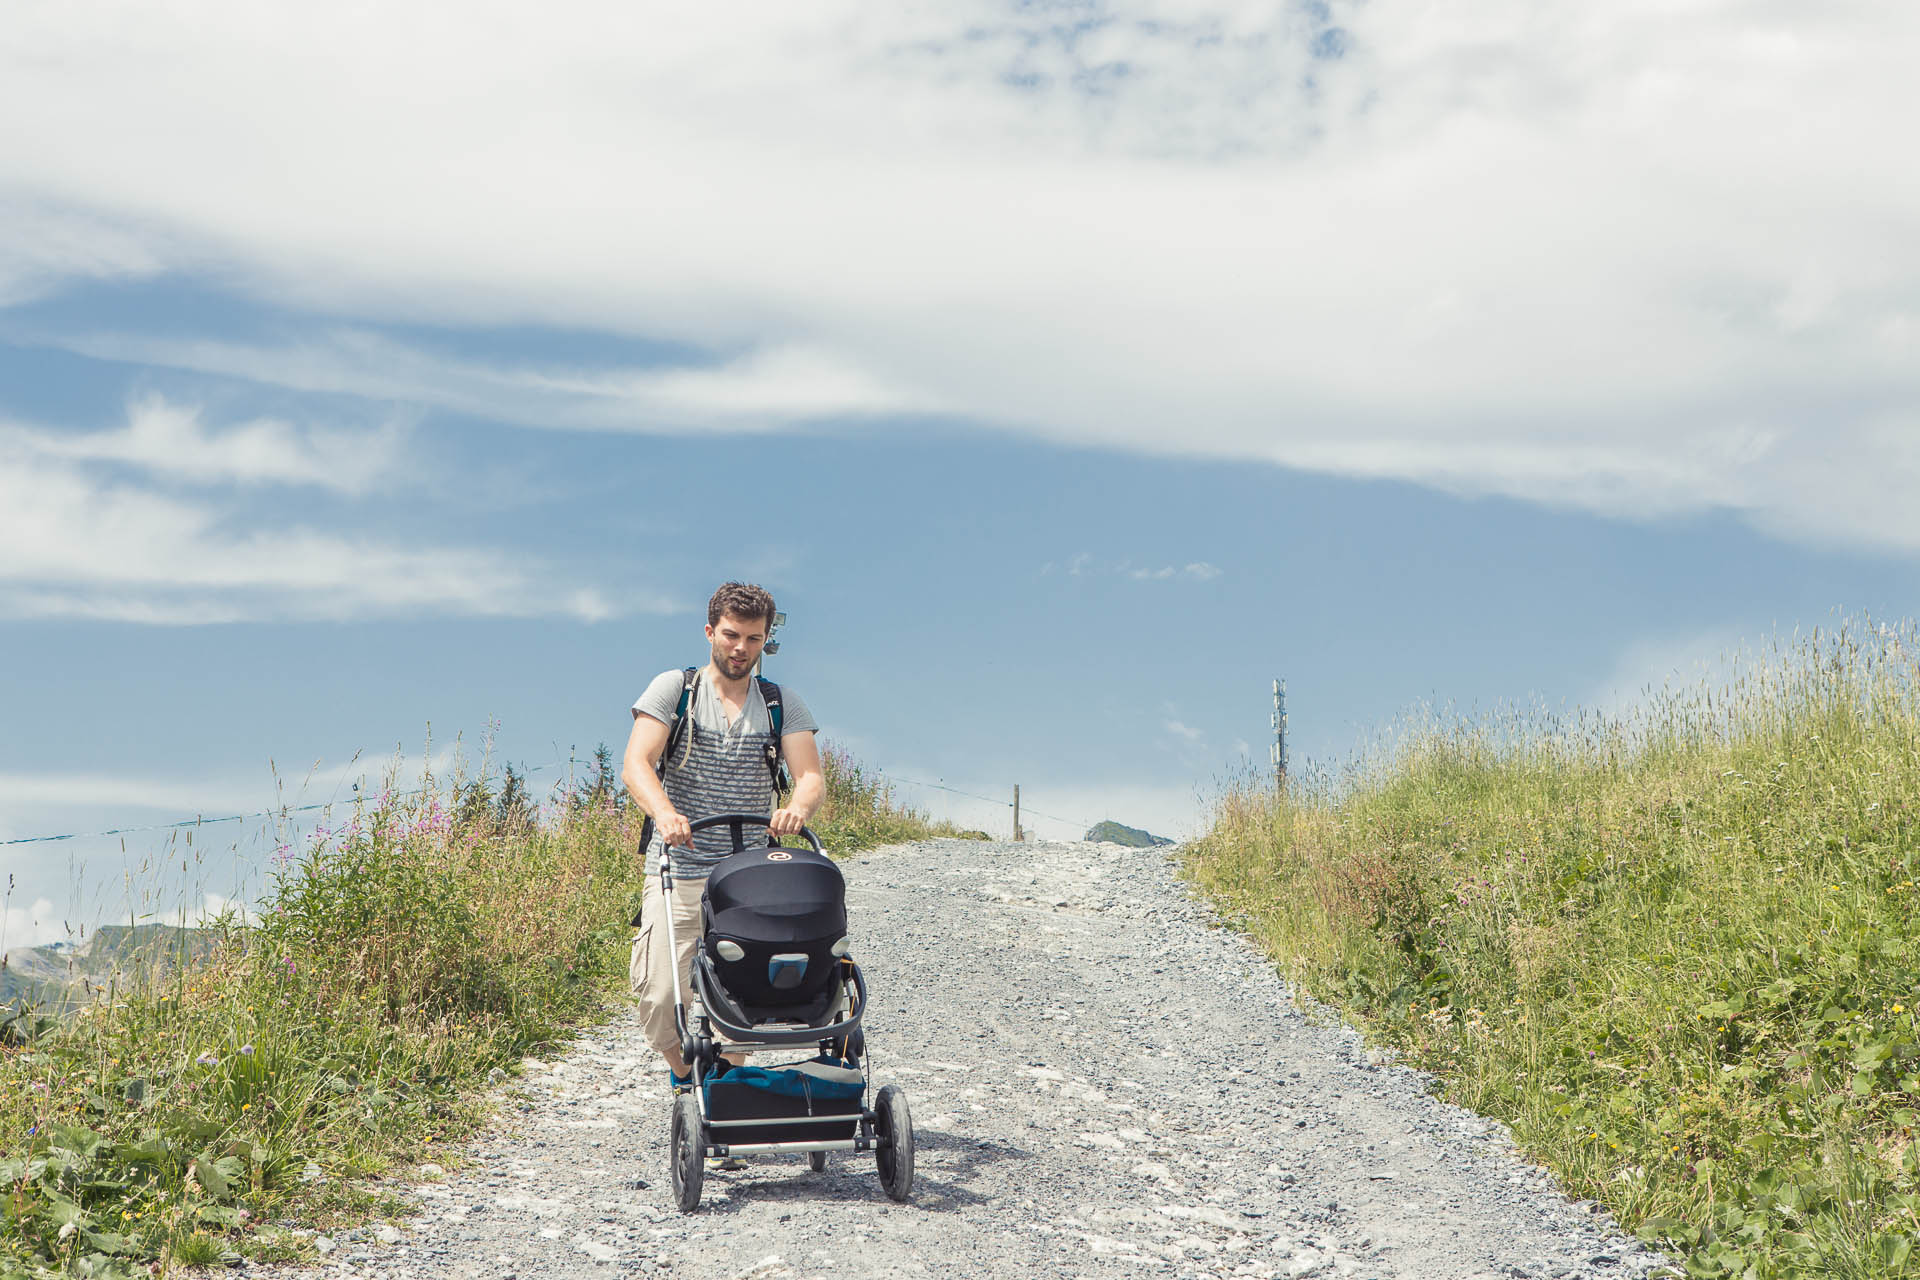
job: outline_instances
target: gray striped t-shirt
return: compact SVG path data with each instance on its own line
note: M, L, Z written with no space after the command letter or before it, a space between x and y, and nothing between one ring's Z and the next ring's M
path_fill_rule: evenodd
M757 681L751 681L743 713L730 724L726 707L703 668L689 697L686 729L666 760L663 785L675 809L690 821L724 813L771 814L775 794L764 751L771 733L771 719ZM673 869L677 878L704 879L713 864L733 851L730 828L717 827L694 834L692 851L676 851ZM658 674L631 708L636 716L644 714L671 726L683 684L683 670L675 669ZM818 731L818 725L803 700L782 683L782 735ZM663 841L656 832L646 853L646 875L657 875ZM742 829L748 847L765 843L765 829L749 826Z

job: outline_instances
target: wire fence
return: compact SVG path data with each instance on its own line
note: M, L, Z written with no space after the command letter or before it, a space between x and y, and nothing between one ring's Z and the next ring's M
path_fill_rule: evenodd
M116 836L146 832L198 828L204 826L261 819L287 817L295 814L322 811L344 804L351 804L364 798L356 781L348 795L326 801L290 806L285 805L248 813L208 817L202 815L171 821L112 828L95 831L36 835L0 840L0 847ZM553 762L517 770L523 776L529 776L573 762ZM390 793L394 798L424 794L429 788L414 788Z
M322 811L363 799L358 782L350 794L336 799L300 805L282 806L247 813L210 816L198 815L171 821L106 828L101 830L32 835L0 840L1 847L112 837L151 832L191 829L221 824L290 817L294 815ZM871 768L866 771L895 784L932 789L1013 810L1012 800L985 795L939 782L930 782ZM1022 799L1018 812L1088 829L1092 823L1037 809ZM563 767L573 770L583 763L575 759L541 764L518 770L525 777ZM422 795L426 787L391 793L395 796Z
M1008 799L991 797L949 786L943 783L921 781L875 769L869 771L896 783L939 790L1011 809L1014 803ZM1028 804L1023 796L1018 809L1022 815L1028 814L1082 827L1092 827L1092 823L1039 810Z

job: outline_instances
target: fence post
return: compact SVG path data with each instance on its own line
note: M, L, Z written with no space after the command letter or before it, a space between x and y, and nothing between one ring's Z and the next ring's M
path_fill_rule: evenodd
M1025 838L1022 830L1020 818L1020 790L1019 785L1015 784L1013 790L1013 842L1023 842Z

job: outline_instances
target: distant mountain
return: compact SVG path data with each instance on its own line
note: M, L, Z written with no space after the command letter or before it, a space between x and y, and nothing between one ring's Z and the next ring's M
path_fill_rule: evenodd
M0 1005L13 1005L23 1000L53 1014L89 999L88 987L107 987L118 975L123 982L132 975L191 966L207 959L217 944L217 934L211 930L154 924L100 926L79 943L59 942L38 947L10 949L0 960Z
M1131 847L1154 847L1174 844L1172 840L1154 835L1144 830L1133 828L1108 819L1090 828L1084 837L1087 841L1113 843Z

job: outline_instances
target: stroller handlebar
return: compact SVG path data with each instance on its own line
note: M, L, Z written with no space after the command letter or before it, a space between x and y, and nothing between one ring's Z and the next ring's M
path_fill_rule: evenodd
M771 815L733 813L713 815L690 823L690 834L719 826L731 827L733 852L744 852L748 847L744 833L747 826L770 828ZM824 854L823 844L812 829L803 825L798 834L804 837L813 852ZM671 858L664 857L660 860L663 883L671 884ZM690 846L671 846L684 849Z
M734 853L745 850L743 828L750 825L762 828L770 828L771 815L737 813L714 815L690 823L690 832L697 832L721 825L731 826L733 836ZM803 826L798 834L805 838L814 852L824 853L821 841L810 828Z

